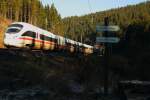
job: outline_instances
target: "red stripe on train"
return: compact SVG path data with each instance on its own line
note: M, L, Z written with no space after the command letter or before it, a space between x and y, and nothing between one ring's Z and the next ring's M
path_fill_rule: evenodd
M33 41L38 42L48 44L56 44L54 42L48 41L38 40L36 39ZM30 38L22 37L23 38L19 38L17 39L24 40L28 40L32 41L33 39L34 38Z

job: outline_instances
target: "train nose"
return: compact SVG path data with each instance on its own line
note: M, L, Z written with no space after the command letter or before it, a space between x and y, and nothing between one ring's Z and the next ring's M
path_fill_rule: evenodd
M22 47L23 45L23 41L18 40L18 39L17 35L10 35L6 34L4 40L4 45L7 46L18 47Z
M4 44L7 45L11 45L11 42L12 44L14 40L14 36L9 35L5 34L4 39Z
M4 43L5 45L9 45L10 44L12 39L7 37L4 38Z

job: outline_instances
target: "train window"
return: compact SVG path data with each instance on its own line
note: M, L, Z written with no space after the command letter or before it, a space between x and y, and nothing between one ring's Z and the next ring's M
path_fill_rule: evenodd
M16 28L15 28L11 28L7 30L6 33L12 34L17 33L21 30Z
M49 37L45 36L45 40L47 41L51 41L52 39Z
M52 39L53 38L40 34L40 39L42 40L51 41Z
M28 36L34 38L36 38L36 33L31 31L29 31L25 32L22 36Z
M40 35L40 39L43 40L44 40L44 38L45 36L41 34Z

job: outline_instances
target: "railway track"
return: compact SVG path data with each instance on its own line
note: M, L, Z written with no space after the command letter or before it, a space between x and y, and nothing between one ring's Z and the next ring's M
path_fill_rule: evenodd
M78 59L84 56L83 54L72 54L68 52L58 51L50 51L36 50L22 49L14 48L16 49L1 48L0 49L0 60L8 60L6 59L13 60L17 60L17 58L21 56L22 57L32 57L30 56L38 58L39 56L39 58L46 57L53 61L58 63L60 64L65 62L66 61L73 61L73 60L78 58Z

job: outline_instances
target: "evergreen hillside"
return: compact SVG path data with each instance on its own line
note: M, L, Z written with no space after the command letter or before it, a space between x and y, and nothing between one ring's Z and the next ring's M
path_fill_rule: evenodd
M118 33L119 36L124 36L126 33L128 26L135 23L145 23L144 26L144 31L148 26L149 28L150 12L150 2L142 3L135 5L131 5L124 7L109 10L90 14L78 17L80 16L75 16L69 17L62 19L60 14L58 13L56 8L55 8L54 4L50 5L44 5L38 0L11 0L11 3L9 3L9 0L1 0L0 7L0 15L6 18L14 21L18 21L27 22L52 32L55 34L57 34L71 38L75 40L80 41L82 40L84 42L88 40L93 40L89 42L94 42L95 35L97 35L96 30L96 25L102 25L104 17L109 16L110 18L110 23L113 25L119 25L121 29Z
M66 18L63 19L64 24L65 26L65 30L64 30L67 34L68 36L72 38L80 41L81 39L79 38L83 37L83 40L86 40L86 38L90 38L90 40L94 40L91 42L94 42L95 36L99 34L96 33L96 25L103 25L103 23L104 17L108 16L110 19L110 24L113 25L117 25L119 26L121 30L118 33L119 36L124 37L128 28L128 26L132 25L133 24L143 24L143 30L147 31L150 24L150 2L145 2L147 3L142 3L135 5L131 5L124 7L113 9L112 9L105 11L95 13L79 17L78 16L74 16ZM133 31L132 29L131 31Z

